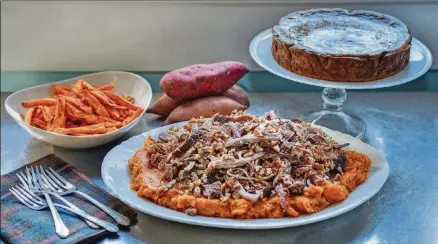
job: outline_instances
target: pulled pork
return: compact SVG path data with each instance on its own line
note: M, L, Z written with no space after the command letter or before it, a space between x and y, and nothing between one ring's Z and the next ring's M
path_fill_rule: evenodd
M161 180L165 190L172 187L182 194L186 194L214 199L242 198L254 202L261 198L268 197L274 194L279 195L281 207L285 210L287 195L301 194L304 188L314 185L320 185L326 180L337 181L345 168L345 158L342 148L349 144L339 144L333 140L321 130L299 120L284 120L279 118L273 110L258 118L244 112L234 112L230 116L216 115L211 119L200 118L191 120L181 129L174 127L161 134L157 138L145 153L139 154L146 167L159 171ZM192 214L197 214L191 210L187 210Z

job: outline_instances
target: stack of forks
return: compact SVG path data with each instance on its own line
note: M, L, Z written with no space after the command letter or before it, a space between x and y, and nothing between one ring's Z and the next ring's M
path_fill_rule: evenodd
M101 227L111 232L116 232L119 230L118 226L90 215L61 196L74 193L75 194L86 199L98 207L114 219L118 224L129 227L130 219L108 207L86 194L80 191L72 184L66 180L51 168L45 169L40 165L35 167L31 166L25 168L25 173L21 172L16 175L22 183L9 189L12 194L23 204L33 210L42 210L48 207L52 215L55 226L55 230L58 236L65 238L69 236L69 231L62 220L56 208L61 208L67 210L76 214L83 218L88 225L93 228L97 228ZM64 204L53 203L52 198L53 196Z

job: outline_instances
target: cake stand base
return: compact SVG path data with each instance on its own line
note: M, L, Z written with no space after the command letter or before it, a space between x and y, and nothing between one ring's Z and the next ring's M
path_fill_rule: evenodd
M365 123L362 119L355 115L347 113L343 111L343 104L346 100L347 97L345 89L337 88L325 88L322 93L323 103L323 109L321 110L308 113L301 115L300 120L313 124L320 125L344 133L348 134L354 137L359 139L363 137L365 133L366 129Z
M358 116L348 114L344 112L336 112L324 109L319 111L315 111L307 114L303 114L300 118L300 120L310 123L320 125L343 133L348 134L356 138L360 139L364 136L366 129L365 124Z

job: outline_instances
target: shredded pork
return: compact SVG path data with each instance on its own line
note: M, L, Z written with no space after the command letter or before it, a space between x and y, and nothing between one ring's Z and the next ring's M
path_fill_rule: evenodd
M325 180L337 181L343 172L346 160L342 148L349 144L339 144L333 140L321 130L301 121L280 119L273 110L258 118L244 112L234 112L229 116L217 115L210 119L199 118L190 120L183 128L172 127L166 132L160 134L157 139L141 157L147 157L144 161L148 168L159 170L162 183L161 190L165 191L172 187L184 194L224 200L230 197L237 199L241 198L254 202L261 198L268 197L274 194L279 195L283 209L287 195L301 194L304 188L314 185L318 185ZM188 209L189 214L196 214L194 210Z

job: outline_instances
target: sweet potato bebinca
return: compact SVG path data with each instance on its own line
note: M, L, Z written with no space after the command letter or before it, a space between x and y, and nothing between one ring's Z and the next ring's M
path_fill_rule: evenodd
M185 100L214 95L222 94L230 88L250 70L242 63L232 61L228 61L224 62L209 64L198 64L172 71L164 75L160 81L160 86L166 93L170 97L177 100Z
M188 120L192 118L205 117L211 117L217 113L224 115L230 114L235 109L239 111L244 111L247 107L237 102L230 98L222 96L214 96L210 97L200 98L183 104L179 106L174 110L172 112L164 122L165 125Z

